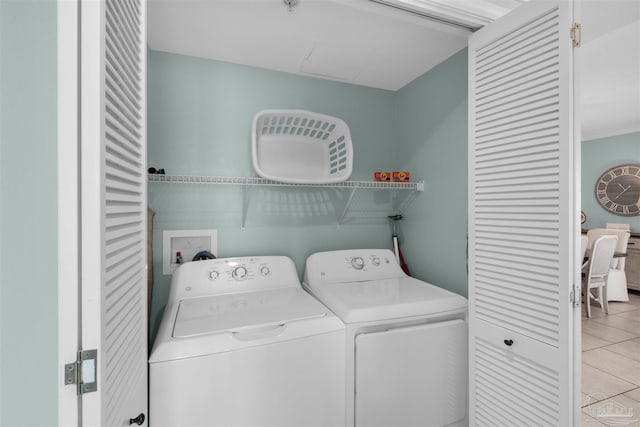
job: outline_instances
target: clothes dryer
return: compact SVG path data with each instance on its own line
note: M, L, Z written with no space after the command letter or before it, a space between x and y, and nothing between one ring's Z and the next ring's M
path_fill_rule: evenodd
M150 421L154 427L167 426L335 426L344 424L345 414L344 385L345 330L342 322L325 307L302 289L293 263L288 257L243 257L198 261L184 264L175 271L172 280L169 299L150 359Z
M467 426L467 366L468 354L467 301L464 297L406 275L400 268L391 250L367 249L315 253L307 259L303 286L341 318L346 325L346 425L359 427L384 426L402 427L407 426Z

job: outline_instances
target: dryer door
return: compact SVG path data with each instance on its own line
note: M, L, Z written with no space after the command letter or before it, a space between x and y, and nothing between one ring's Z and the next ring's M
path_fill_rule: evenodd
M361 334L356 337L355 370L355 426L433 426L464 425L467 411L467 325L465 321L458 319L449 321L427 324L372 333Z

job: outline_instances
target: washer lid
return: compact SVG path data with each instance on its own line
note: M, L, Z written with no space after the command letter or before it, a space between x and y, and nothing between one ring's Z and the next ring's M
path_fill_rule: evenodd
M324 317L327 313L327 309L301 289L284 288L275 290L241 293L186 299L181 301L178 308L172 336L176 338L182 338L224 332L241 332L246 330L269 326L283 325L290 322Z
M466 309L468 304L464 297L433 285L410 277L369 281L328 284L310 287L310 291L346 323L392 319L441 313L456 310Z

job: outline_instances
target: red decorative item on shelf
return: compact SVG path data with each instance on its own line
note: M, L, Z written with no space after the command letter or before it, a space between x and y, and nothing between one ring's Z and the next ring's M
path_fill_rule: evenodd
M409 182L410 180L410 173L407 171L394 171L392 175L392 181L395 182Z
M390 181L391 174L387 171L376 171L374 174L374 180L377 181L387 182Z

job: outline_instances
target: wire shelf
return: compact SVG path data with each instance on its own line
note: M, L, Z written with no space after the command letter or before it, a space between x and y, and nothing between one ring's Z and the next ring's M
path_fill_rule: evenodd
M386 219L388 215L402 214L424 188L424 181L412 182L345 181L336 183L288 183L257 177L244 177L181 175L148 174L148 183L219 185L238 186L243 190L242 205L242 229L246 223L250 205L260 205L262 191L273 191L277 188L292 191L316 191L312 189L336 189L342 194L330 208L336 213L335 221L339 225L354 221L354 216L361 220L366 220L372 216ZM370 190L388 190L392 193L396 190L400 190L396 197L387 195L383 199L382 207L377 193ZM369 200L364 207L357 208L362 202L358 201L365 195ZM297 199L301 203L309 203L315 198L308 198ZM283 217L283 221L290 222L291 218ZM317 208L308 204L307 210ZM356 197L356 193L360 194L360 198ZM270 198L269 203L274 201Z
M345 181L337 183L325 184L291 183L287 183L256 177L205 176L191 175L178 175L148 174L148 182L157 182L181 184L210 184L233 185L258 186L299 187L347 188L348 189L390 189L401 190L424 191L424 181L412 182L389 182L367 181Z

